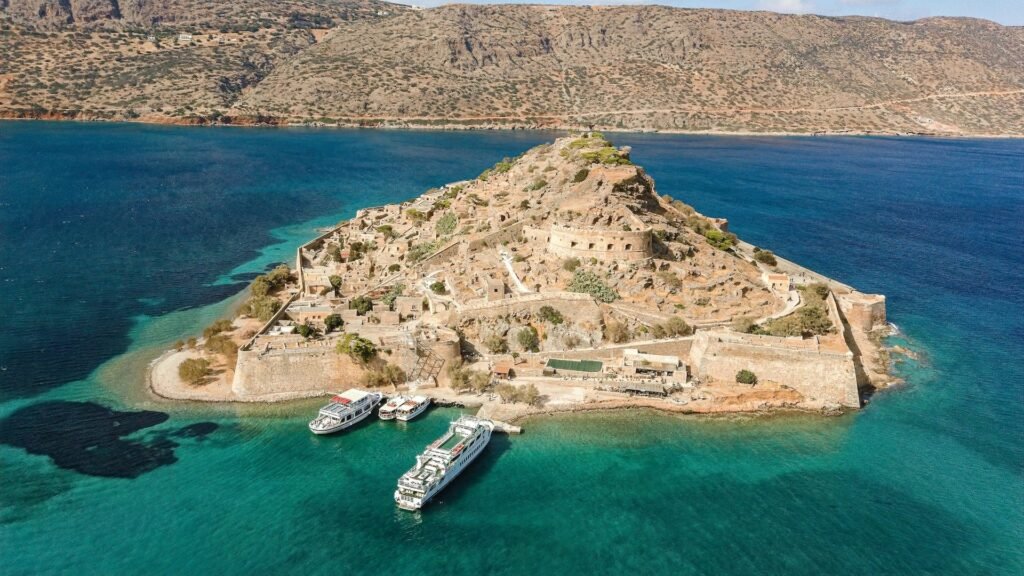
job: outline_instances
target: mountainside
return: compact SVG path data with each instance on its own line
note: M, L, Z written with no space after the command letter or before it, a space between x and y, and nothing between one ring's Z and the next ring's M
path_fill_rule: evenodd
M228 121L311 122L346 125L399 125L585 127L714 131L889 132L1024 135L1024 29L975 19L942 18L906 23L859 17L836 18L649 6L591 7L503 5L451 5L425 11L374 2L342 3L312 0L281 3L269 14L254 0L217 8L184 1L117 3L94 0L75 10L76 2L41 2L46 6L72 6L73 24L47 36L28 31L20 24L6 26L0 45L20 57L0 64L0 108L6 115L102 117L141 116L170 121ZM138 35L83 34L84 22L112 22L105 6L116 6L122 23L163 23L157 30L173 29L173 22L187 22L200 33L194 40L153 46ZM11 0L5 11L12 22L23 22L38 3ZM221 20L250 28L226 30Z
M277 0L270 2L263 0L237 0L230 2L213 2L200 0L0 0L0 7L15 24L45 30L55 30L73 26L79 29L95 29L146 28L159 25L179 27L193 25L230 28L275 25L287 26L302 23L325 27L374 15L380 10L393 10L401 7L377 0Z

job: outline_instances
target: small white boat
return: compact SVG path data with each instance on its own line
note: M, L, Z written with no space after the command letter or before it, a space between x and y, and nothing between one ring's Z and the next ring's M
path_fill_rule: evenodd
M395 419L397 409L409 399L403 396L394 396L381 406L378 411L378 415L381 420L391 420Z
M397 407L396 416L397 420L402 421L408 421L413 419L426 410L431 401L429 397L421 395L417 395L406 399L402 404Z
M310 430L317 435L329 434L343 430L361 421L371 414L373 410L382 399L381 393L351 389L343 393L333 396L330 403L320 409L318 416L309 423Z

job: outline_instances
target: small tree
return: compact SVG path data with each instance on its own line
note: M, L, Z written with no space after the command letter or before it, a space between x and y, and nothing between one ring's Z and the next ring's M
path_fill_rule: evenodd
M178 369L180 378L184 381L191 385L200 385L211 372L210 367L210 362L202 358L188 358L180 364Z
M362 379L363 383L370 387L391 386L395 386L405 381L407 376L402 368L389 362L382 365L374 368L364 373Z
M319 329L307 322L296 327L296 332L306 339L311 339L315 338L320 335Z
M490 387L491 381L489 374L479 371L472 371L469 378L469 383L472 390L480 394Z
M346 334L344 338L337 344L337 351L342 354L345 354L361 365L366 365L377 356L377 350L375 346L371 341L353 334Z
M496 334L492 334L485 339L484 344L492 354L503 354L509 351L508 343L506 339L500 335Z
M777 260L773 252L766 250L755 250L754 257L756 261L773 267L778 264Z
M523 349L531 352L535 352L539 351L539 338L537 330L532 326L526 326L517 333L517 340L519 344Z
M693 333L692 329L683 319L673 315L665 324L665 328L668 333L675 336L686 336Z
M344 322L342 318L339 314L331 314L324 318L325 329L328 334L343 327Z
M366 296L359 296L351 301L349 304L349 309L355 309L358 315L364 315L371 311L373 306L372 300Z
M549 305L545 305L540 308L538 312L539 317L544 321L549 322L554 325L562 324L564 320L562 314L556 309Z
M343 280L341 276L337 275L331 275L328 279L332 289L335 297L340 297L340 288L342 284Z
M530 383L521 387L518 393L518 400L535 407L540 401L540 395L539 391L534 384Z
M515 402L517 399L520 391L513 385L504 381L496 387L495 391L498 395L503 403Z
M437 294L442 295L447 294L447 289L445 283L442 281L434 281L430 286L431 291Z
M266 296L270 293L271 285L266 276L260 275L253 280L251 284L250 289L252 296L257 298Z
M737 372L736 377L736 382L738 383L750 385L752 386L757 384L758 379L755 373L749 370L744 369Z

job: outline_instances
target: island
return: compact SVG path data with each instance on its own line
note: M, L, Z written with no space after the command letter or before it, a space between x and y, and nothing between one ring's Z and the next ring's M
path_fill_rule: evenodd
M654 179L631 161L629 147L616 147L598 132L584 132L538 146L515 158L505 158L473 180L447 184L404 203L364 209L298 248L293 269L285 264L255 279L235 318L218 321L187 342L180 342L152 363L148 382L156 395L179 400L271 402L323 395L353 386L417 391L443 403L479 407L485 417L508 421L542 412L638 407L693 413L716 413L803 410L834 414L858 409L873 391L890 383L885 296L861 292L738 239L724 220L705 216L681 200L656 193Z

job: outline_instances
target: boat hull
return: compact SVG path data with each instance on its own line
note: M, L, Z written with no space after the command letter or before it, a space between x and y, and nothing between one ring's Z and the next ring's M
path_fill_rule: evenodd
M316 435L328 435L340 432L355 425L364 420L373 412L373 410L380 401L380 395L376 399L372 400L367 410L347 421L341 422L337 425L329 428L324 428L314 427L311 421L309 427L310 431Z
M445 475L443 479L427 493L422 497L416 500L410 501L402 498L400 490L396 490L393 495L396 504L400 509L413 512L421 510L425 506L450 483L462 473L482 453L489 443L493 430L493 426L488 432L487 440L482 443L472 452L468 454L459 466L457 470L453 470Z
M395 417L397 420L405 422L409 421L415 418L419 415L423 413L430 405L430 401L428 400L416 408L415 410L408 414L397 414Z

